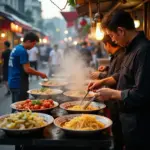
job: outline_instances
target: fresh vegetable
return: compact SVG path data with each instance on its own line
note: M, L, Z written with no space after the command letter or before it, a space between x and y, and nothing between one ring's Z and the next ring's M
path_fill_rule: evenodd
M27 99L27 100L17 103L16 106L17 109L28 110L28 109L33 110L42 110L50 108L53 108L54 107L54 103L52 99L45 100L47 99L41 100L33 100Z
M27 129L38 128L46 125L47 123L44 119L44 118L39 115L40 114L29 112L17 112L19 113L10 114L9 116L2 119L0 119L0 128L11 129L20 129L18 130Z

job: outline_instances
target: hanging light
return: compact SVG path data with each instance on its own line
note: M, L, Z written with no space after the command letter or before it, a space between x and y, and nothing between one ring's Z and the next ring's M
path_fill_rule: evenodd
M98 10L96 11L99 11L95 14L94 19L94 20L96 24L96 29L95 34L96 40L102 40L104 37L104 33L101 28L101 21L103 17L103 15L104 14L100 13L100 2L98 2L97 5L98 6Z
M134 18L134 22L135 28L139 28L140 26L140 20L138 20L138 18L136 14L135 15L133 18Z
M48 41L46 38L43 38L43 42L45 45Z
M102 40L104 37L104 33L101 29L101 23L99 22L97 22L96 27L96 40Z
M68 40L71 41L72 41L72 37L68 37Z
M23 42L24 38L22 37L21 36L20 41Z
M76 45L79 43L76 41L74 41L73 44Z
M68 30L65 30L64 33L67 34L68 34Z
M1 33L1 37L3 38L7 35L5 33Z
M68 40L68 38L64 38L64 41L67 42Z
M134 22L135 28L139 28L140 26L140 20L136 20L138 19L134 20Z

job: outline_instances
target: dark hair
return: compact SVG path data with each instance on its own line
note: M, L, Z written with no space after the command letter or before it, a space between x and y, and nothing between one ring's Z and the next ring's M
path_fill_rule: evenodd
M31 32L27 32L24 36L24 38L23 42L25 42L29 40L29 41L34 42L34 41L39 42L39 38L35 33Z
M4 44L5 46L9 48L11 44L9 41L5 41Z
M118 47L118 45L114 42L112 41L109 35L105 35L102 41L104 44L108 43L113 47Z
M122 10L119 10L115 12L108 16L105 16L102 21L101 26L104 30L105 28L115 32L115 30L116 32L118 27L122 27L128 30L134 30L135 28L134 21L130 14L129 13Z
M82 44L82 45L87 46L87 42L85 40Z

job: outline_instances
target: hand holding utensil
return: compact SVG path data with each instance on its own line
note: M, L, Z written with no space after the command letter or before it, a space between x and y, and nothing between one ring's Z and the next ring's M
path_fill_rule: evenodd
M83 109L86 109L91 103L93 101L101 94L96 93L94 97L92 98L90 98L92 99L88 101L83 107Z
M91 91L89 90L88 89L85 95L81 101L80 105L82 105L83 102L89 93Z

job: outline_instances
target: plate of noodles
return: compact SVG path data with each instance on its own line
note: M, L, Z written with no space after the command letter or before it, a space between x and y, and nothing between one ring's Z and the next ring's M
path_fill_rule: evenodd
M41 82L39 84L44 87L62 87L67 85L69 83L64 80L58 79L49 79L49 80Z
M106 106L105 104L98 102L91 102L91 104L84 110L83 108L84 104L85 104L89 101L84 101L82 105L80 107L80 102L82 101L73 101L69 102L66 102L61 104L60 107L61 108L65 110L69 113L96 113L100 111L100 110L105 108Z
M86 90L70 90L63 93L66 97L67 96L73 98L83 98L87 92ZM90 91L88 95L87 94L86 98L90 98L94 97L95 93L91 91Z
M108 118L103 116L91 114L69 114L71 115L67 115L56 118L54 121L55 126L59 127L60 128L66 132L66 133L77 134L83 135L84 134L89 134L98 133L107 128L111 126L112 125L112 121Z
M63 91L58 89L53 89L47 88L41 87L43 88L36 89L32 89L26 92L32 95L33 97L38 98L49 98L51 96L61 94L63 93Z

